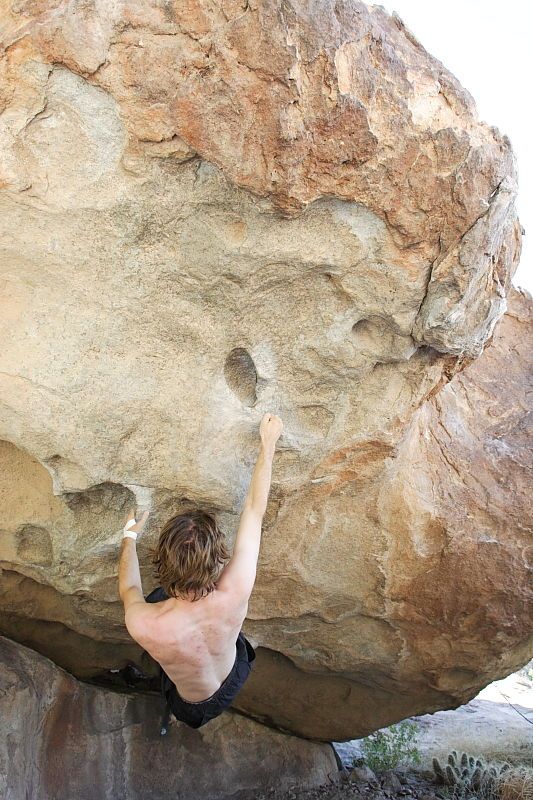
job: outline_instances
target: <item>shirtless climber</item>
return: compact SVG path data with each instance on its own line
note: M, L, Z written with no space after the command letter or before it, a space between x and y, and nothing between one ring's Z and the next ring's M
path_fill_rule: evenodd
M240 519L232 555L227 550L223 535L211 514L197 509L183 511L169 519L161 530L157 546L150 551L161 585L144 599L136 550L136 538L143 530L149 512L145 512L137 523L132 510L125 525L119 563L119 593L125 608L125 623L129 633L160 665L161 690L167 702L167 720L170 710L177 719L194 728L198 728L218 715L231 704L250 673L256 652L241 630L254 584L260 546L261 528L270 489L272 464L276 443L284 427L279 416L265 412L260 424L260 450Z

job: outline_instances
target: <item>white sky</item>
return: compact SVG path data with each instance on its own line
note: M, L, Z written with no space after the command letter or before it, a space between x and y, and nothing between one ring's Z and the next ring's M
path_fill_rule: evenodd
M373 5L382 5L388 12L396 11L406 25L426 49L450 70L475 99L480 119L494 126L509 137L518 162L519 193L517 203L518 216L526 234L522 239L522 253L521 260L513 279L513 284L533 292L533 271L530 264L533 259L533 112L533 45L531 35L533 23L533 13L527 0L447 0L437 3L426 0L381 0Z

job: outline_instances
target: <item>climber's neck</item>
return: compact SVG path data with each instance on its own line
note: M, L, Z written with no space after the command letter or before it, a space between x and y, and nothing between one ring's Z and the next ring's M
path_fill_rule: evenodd
M173 599L175 599L179 603L187 603L198 602L198 603L207 601L214 596L220 593L215 590L200 598L196 601L194 601L194 592L190 591L185 594Z

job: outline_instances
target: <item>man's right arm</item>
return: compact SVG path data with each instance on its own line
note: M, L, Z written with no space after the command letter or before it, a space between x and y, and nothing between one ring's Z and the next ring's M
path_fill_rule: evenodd
M271 482L272 465L275 449L275 443L269 444L262 442L252 476L244 507L251 509L262 517L266 512ZM237 537L235 544L239 541Z
M261 446L241 516L235 540L232 558L223 571L217 587L248 600L254 586L260 547L262 522L266 511L271 482L272 465L276 441L282 430L281 418L265 413L261 425Z

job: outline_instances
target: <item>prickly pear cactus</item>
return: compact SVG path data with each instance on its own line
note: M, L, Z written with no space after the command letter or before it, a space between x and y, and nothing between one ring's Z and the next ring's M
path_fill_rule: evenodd
M483 759L464 752L459 756L456 750L452 750L448 755L446 764L442 765L438 758L434 757L432 761L433 770L437 782L452 787L455 794L460 794L463 798L471 792L481 792L490 795L496 778L503 772L510 768L510 764L506 763L500 764L488 764Z

